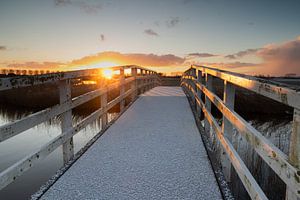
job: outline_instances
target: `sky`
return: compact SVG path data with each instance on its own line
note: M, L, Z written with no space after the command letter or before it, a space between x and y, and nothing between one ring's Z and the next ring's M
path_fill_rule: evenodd
M300 74L300 0L293 0L250 0L120 0L0 0L0 68L31 69L71 70L119 65L132 64L149 67L162 72L174 72L186 70L191 64L205 65L243 73L256 75L260 74L283 75L290 73Z

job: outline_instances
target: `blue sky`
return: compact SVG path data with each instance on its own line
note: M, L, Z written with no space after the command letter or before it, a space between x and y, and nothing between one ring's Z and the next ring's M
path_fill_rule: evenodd
M207 62L233 62L223 57L228 54L232 54L249 49L258 49L270 44L283 44L288 41L295 40L300 34L300 1L282 1L276 0L270 1L206 0L105 0L98 1L70 0L9 0L0 2L0 57L2 65L14 62L66 62L107 51L119 52L123 54L139 53L160 55L171 54L183 58L192 53L207 53L224 56L201 57L200 61ZM241 58L235 62L259 63L263 59L252 55Z

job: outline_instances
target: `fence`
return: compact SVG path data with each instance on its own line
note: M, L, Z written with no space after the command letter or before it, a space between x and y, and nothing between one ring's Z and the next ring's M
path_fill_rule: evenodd
M252 200L253 199L268 199L237 152L232 143L233 135L233 127L238 130L239 134L254 148L257 153L268 165L283 181L287 187L286 199L296 199L300 197L300 172L299 168L300 164L300 92L289 88L283 87L279 84L275 84L262 79L207 67L193 65L186 71L182 77L181 84L197 106L197 112L199 117L204 113L204 130L209 133L211 128L222 147L222 151L220 160L226 180L230 183L230 176L232 165ZM234 111L235 89L236 85L269 98L294 108L293 119L293 128L290 143L290 148L289 155L285 154L274 145L237 113ZM218 78L224 80L224 92L223 99L219 98L213 91L213 78ZM223 120L221 127L211 113L212 102L223 115ZM206 97L203 100L202 96Z
M57 83L59 92L60 103L54 106L32 114L19 120L0 126L0 142L7 140L31 128L56 116L61 115L61 128L62 134L53 139L39 148L38 150L22 159L0 173L0 190L5 187L43 158L47 156L62 144L63 148L63 157L64 163L68 163L74 157L73 136L92 122L101 117L102 129L107 126L107 114L108 110L120 103L120 113L125 109L125 98L131 96L131 101L135 100L139 92L142 93L159 84L159 78L156 72L137 66L122 66L110 68L113 71L117 71L119 80L116 82L73 98L71 96L71 80L88 77L96 77L103 76L103 69L94 69L57 73L41 75L4 78L0 78L0 91L49 83ZM76 126L72 126L72 109L89 101L98 97L101 97L101 107L75 125ZM119 88L120 94L119 96L108 102L108 92ZM130 70L130 74L125 77L125 70ZM126 90L125 85L130 83L130 89Z

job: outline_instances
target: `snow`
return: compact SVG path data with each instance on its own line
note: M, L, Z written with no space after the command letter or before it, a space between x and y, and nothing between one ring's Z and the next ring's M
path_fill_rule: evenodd
M74 163L42 197L41 199L143 199L222 199L218 186L191 111L188 101L180 87L156 87L140 97L105 133L102 137L95 142L93 146Z

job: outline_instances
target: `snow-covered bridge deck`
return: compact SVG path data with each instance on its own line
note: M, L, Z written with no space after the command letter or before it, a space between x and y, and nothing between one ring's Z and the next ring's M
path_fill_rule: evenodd
M222 199L221 194L214 175L187 99L180 87L156 87L138 98L118 120L74 163L40 199Z

